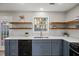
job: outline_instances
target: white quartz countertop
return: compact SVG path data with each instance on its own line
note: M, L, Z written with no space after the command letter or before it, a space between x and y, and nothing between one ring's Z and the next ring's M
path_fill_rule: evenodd
M56 39L56 40L58 39L67 40L65 41L72 42L79 42L79 38L68 37L58 36L50 36L47 38L35 38L31 36L27 37L23 36L12 36L4 39L7 40L44 40L49 39L47 40L53 39L51 40Z

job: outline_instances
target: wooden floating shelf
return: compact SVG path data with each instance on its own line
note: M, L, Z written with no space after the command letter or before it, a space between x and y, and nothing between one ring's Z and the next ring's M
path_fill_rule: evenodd
M49 24L65 24L65 22L49 22Z
M64 22L49 22L49 24L75 24L79 23L79 21L68 21Z
M31 28L8 28L11 29L33 29Z
M79 23L79 21L67 21L63 22L49 22L49 24L74 24ZM8 22L11 24L32 24L32 22L25 22L21 21L23 22Z
M51 30L79 30L79 28L48 28Z
M75 24L79 23L79 21L69 21L65 23L69 24Z
M32 22L8 22L11 24L32 24Z

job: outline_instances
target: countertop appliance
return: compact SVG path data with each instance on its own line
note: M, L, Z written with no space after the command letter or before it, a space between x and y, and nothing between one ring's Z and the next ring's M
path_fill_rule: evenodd
M72 56L79 56L79 43L70 43L70 50L69 48L70 52L69 55Z

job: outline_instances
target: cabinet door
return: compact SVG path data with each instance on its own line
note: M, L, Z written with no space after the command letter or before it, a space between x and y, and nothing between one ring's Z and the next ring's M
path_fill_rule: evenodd
M65 56L69 56L69 42L65 41L63 41L63 55Z
M18 56L18 40L10 40L9 43L9 47L10 51L8 52L10 52L10 56Z
M42 56L51 56L51 40L42 40L42 44L41 49L42 47L41 52Z
M35 56L50 56L51 54L51 40L32 40L32 55Z
M9 40L5 40L5 56L9 56L10 54L9 44Z
M51 55L54 56L62 56L63 52L62 40L55 40L57 39L51 41L52 46L51 44L51 47L52 51L51 49L52 53Z

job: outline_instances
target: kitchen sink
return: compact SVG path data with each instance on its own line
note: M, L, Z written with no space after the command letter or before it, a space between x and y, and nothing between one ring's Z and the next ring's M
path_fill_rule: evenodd
M33 37L36 38L49 38L47 37Z

